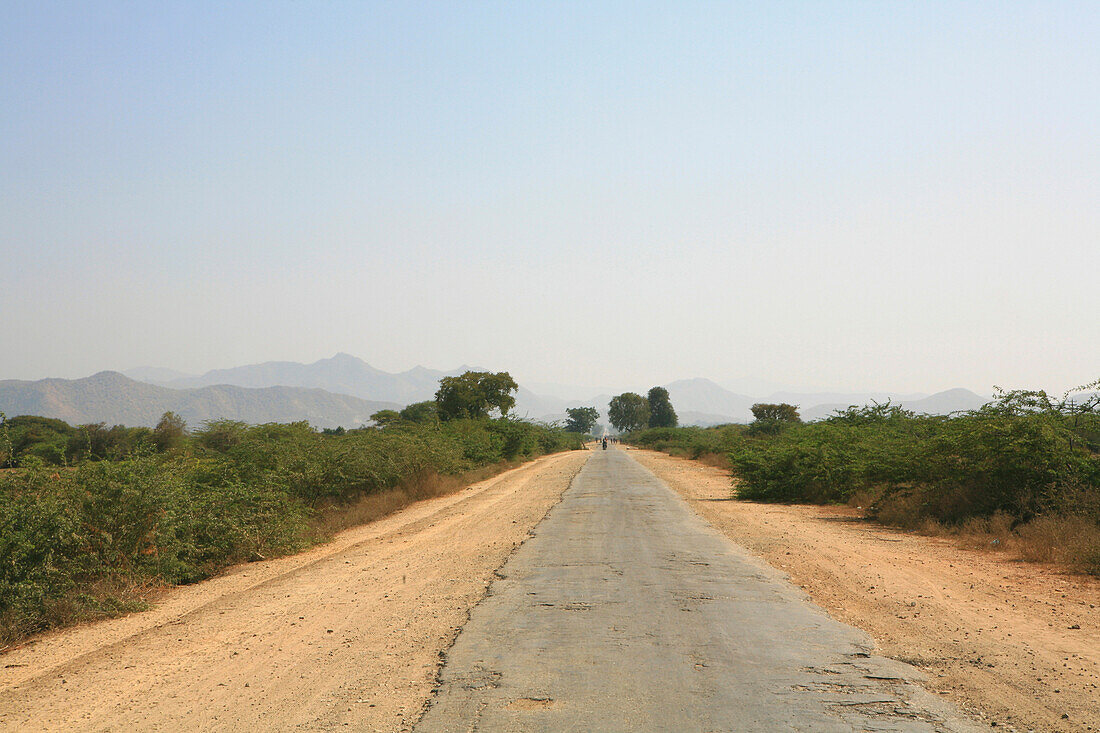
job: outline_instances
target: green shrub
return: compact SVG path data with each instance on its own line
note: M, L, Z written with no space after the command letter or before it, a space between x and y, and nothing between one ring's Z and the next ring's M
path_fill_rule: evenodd
M315 538L310 521L319 506L349 505L366 495L392 489L419 476L456 474L510 460L581 447L580 438L558 428L510 419L455 419L444 423L400 421L385 429L368 428L322 435L305 423L250 425L233 421L213 421L189 435L174 431L169 452L156 452L156 444L145 433L97 425L69 428L63 422L16 418L18 447L7 454L21 467L0 471L0 642L68 621L132 608L134 604L114 591L136 586L192 582L207 577L229 564L296 551ZM58 440L84 442L84 448L74 453L76 468L51 468L37 453ZM11 441L11 420L0 426L5 447ZM123 438L138 436L139 443L129 448Z
M1001 392L995 401L978 410L947 416L917 415L887 403L848 408L825 420L804 424L790 421L774 433L737 426L648 430L630 436L635 444L693 458L719 451L728 453L738 498L770 502L860 502L877 520L917 528L929 520L955 528L975 519L1004 516L1014 528L1042 518L1061 518L1100 527L1100 397L1077 402L1053 399L1041 392ZM1097 569L1096 549L1089 549L1074 562L1085 568ZM1096 548L1090 539L1081 547Z

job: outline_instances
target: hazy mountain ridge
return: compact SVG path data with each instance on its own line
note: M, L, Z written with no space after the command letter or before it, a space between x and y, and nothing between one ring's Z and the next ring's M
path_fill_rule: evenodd
M331 396L402 405L433 398L441 377L461 373L471 368L464 365L449 371L435 370L420 366L398 373L385 372L354 356L342 353L308 364L282 360L209 371L201 376L179 377L163 381L155 379L157 375L179 373L169 369L147 367L128 371L129 375L160 386L176 389L242 388L267 389L278 387L323 390ZM889 401L919 413L942 414L979 407L989 400L965 389L954 389L934 394L879 391L855 392L814 392L777 391L760 398L732 391L709 379L693 378L673 381L665 385L683 424L709 425L731 422L751 422L751 405L760 402L786 402L799 405L803 420L821 419L849 406ZM560 396L569 385L550 385L558 395L541 395L521 384L517 393L514 413L521 417L543 421L565 420L567 408L587 405L596 407L601 413L600 422L607 424L607 409L611 394L600 394L588 399L568 399ZM310 412L317 424L343 424L349 413L345 408L334 406L332 415Z
M860 393L810 393L778 392L761 399L756 399L733 392L710 380L698 378L669 383L666 387L683 424L717 424L721 422L752 422L751 406L757 402L797 404L802 420L809 421L825 418L852 405L862 406L876 402L883 403L887 401L918 413L945 414L957 411L976 409L990 400L963 388L956 388L930 395L923 393L866 392Z
M469 368L464 365L448 372L437 371L418 366L404 372L394 374L377 369L364 361L348 354L340 353L332 357L307 364L285 361L274 361L231 368L211 370L201 375L164 380L148 379L143 376L158 369L146 367L128 371L128 376L165 387L179 389L226 385L254 388L262 388L280 386L324 389L331 393L348 395L364 399L405 404L434 398L440 377L461 373Z
M27 414L58 418L74 424L103 422L131 426L154 426L165 411L177 412L191 427L213 419L232 419L252 423L307 421L319 428L341 426L352 427L368 423L371 414L381 409L400 407L396 402L364 400L346 395L334 394L321 389L282 386L259 388L222 385L189 389L173 389L133 380L120 373L108 371L77 380L49 379L34 381L12 380L0 381L0 410L10 416Z

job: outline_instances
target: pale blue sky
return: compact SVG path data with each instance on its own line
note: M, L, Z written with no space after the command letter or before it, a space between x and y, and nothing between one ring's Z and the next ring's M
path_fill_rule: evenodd
M992 384L1062 389L1100 376L1100 3L1085 3L197 3L0 2L0 378L73 377L148 364L197 371L272 359L311 361L344 350L388 370L476 363L527 379L615 387L706 375L720 382L751 375L802 388L988 391Z

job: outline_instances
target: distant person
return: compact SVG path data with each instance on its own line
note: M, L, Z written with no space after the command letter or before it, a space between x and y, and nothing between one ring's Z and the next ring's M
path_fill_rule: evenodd
M608 439L605 435L602 440L602 449L605 450L607 449L608 441Z

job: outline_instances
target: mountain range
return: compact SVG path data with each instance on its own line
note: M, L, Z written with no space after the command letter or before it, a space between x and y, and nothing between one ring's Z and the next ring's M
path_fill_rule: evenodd
M307 421L319 428L342 426L353 427L370 423L370 414L382 409L401 407L396 402L370 401L313 388L278 386L251 389L233 385L221 385L187 389L172 389L135 380L116 372L106 371L80 380L48 379L34 381L10 380L0 381L0 410L9 416L26 414L57 418L72 424L103 423L133 426L154 426L166 410L178 413L191 427L215 419L230 419L253 423Z
M277 361L209 371L201 375L190 375L168 368L144 367L123 372L104 372L77 380L0 381L0 410L9 415L35 414L63 419L71 423L104 422L111 424L152 425L169 409L194 425L210 419L227 418L253 423L307 420L318 427L352 427L368 423L371 413L433 398L440 378L472 369L465 365L444 372L419 366L400 373L388 373L346 353L309 363ZM707 378L692 378L666 384L682 425L705 425L752 421L751 406L758 402L786 402L799 405L803 420L814 420L829 416L834 410L887 400L919 413L941 414L976 408L989 400L962 388L932 394L876 392L848 393L814 393L774 392L760 398L734 392ZM605 425L610 393L584 398L583 388L553 385L556 396L541 395L520 384L514 413L522 417L547 421L565 419L567 407L596 406ZM574 400L559 396L573 392Z

